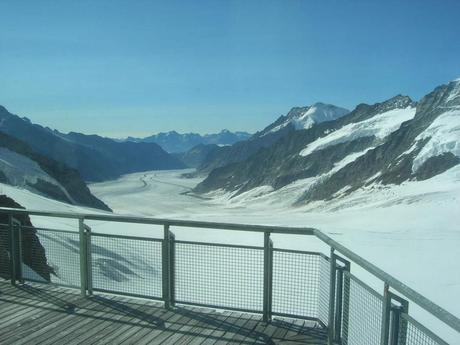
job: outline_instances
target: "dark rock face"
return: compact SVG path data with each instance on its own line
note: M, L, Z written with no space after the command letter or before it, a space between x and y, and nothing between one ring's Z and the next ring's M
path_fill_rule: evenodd
M319 123L308 129L304 130L295 130L294 125L290 123L276 132L271 132L271 130L284 123L289 119L296 117L306 111L310 107L296 107L291 109L289 113L281 117L261 131L256 133L248 140L239 142L229 147L220 147L206 157L202 164L197 168L198 174L208 173L215 169L234 163L243 162L264 149L269 148L276 150L275 146L287 145L282 139L287 137L288 145L281 150L286 150L286 155L293 154L295 149L300 147L300 145L306 145L324 135L325 131L333 131L353 122L363 121L385 111L398 108L405 108L414 103L409 97L398 95L384 102L373 105L360 104L351 113L332 121ZM196 190L202 190L201 187Z
M86 181L100 181L117 178L123 174L151 170L180 169L185 167L181 162L164 151L161 147L154 143L117 142L113 140L93 135L85 135L77 133L64 134L32 123L8 112L5 108L0 106L0 131L27 143L34 151L77 170Z
M360 104L350 113L336 120L317 124L306 130L290 131L270 145L258 148L241 161L235 160L212 170L206 179L195 188L195 192L202 193L218 189L235 192L234 196L259 186L269 185L276 190L297 180L313 177L315 181L297 202L300 204L315 200L325 200L333 198L339 190L344 195L372 183L399 184L408 180L421 180L433 177L460 163L460 158L451 153L445 153L428 159L414 173L413 168L414 160L429 141L430 137L420 136L439 116L447 111L460 108L460 82L452 82L447 85L438 87L416 104L408 97L399 95L384 102L372 105ZM384 138L378 139L373 136L362 137L317 149L305 156L300 155L303 149L318 139L336 131L349 124L359 123L380 114L396 109L403 109L416 106L416 115ZM353 153L361 153L356 159L340 163L341 160ZM283 117L267 128L275 128L277 124L286 121ZM296 108L291 111L301 112L305 109Z
M217 147L208 154L202 163L197 169L198 174L205 174L217 168L225 166L232 163L241 162L245 160L252 155L256 153L261 149L271 146L281 138L296 130L294 128L291 124L278 131L271 133L261 137L255 135L249 139L244 141L238 142L231 146Z
M47 281L50 281L50 274L53 273L52 268L48 265L45 250L41 244L33 228L26 229L22 229L22 238L23 262L43 278ZM9 220L6 214L0 213L0 236L0 277L7 279L11 276L9 270L10 266L10 233L8 227ZM10 198L4 195L0 195L0 207L23 208L23 207ZM24 226L33 227L28 216L19 215L14 217Z
M406 108L414 103L409 97L397 96L390 100L370 106L362 104L350 113L336 120L317 124L307 130L295 130L291 127L287 126L284 133L277 140L266 147L254 149L255 153L250 154L247 159L213 170L205 180L195 188L195 192L202 193L221 188L231 191L243 192L261 185L270 185L276 189L280 188L298 179L313 177L330 171L334 165L351 153L359 152L376 145L376 140L373 136L359 138L355 140L327 147L304 157L300 156L299 152L308 145L326 134L337 130L351 123L363 121L383 112L395 109ZM242 145L247 142L234 144L233 149L237 149L238 144Z
M186 152L173 154L180 160L188 167L192 168L196 168L202 164L207 160L208 155L212 154L214 151L219 149L219 145L211 144L206 145L204 144L199 144Z
M58 162L33 151L27 144L17 139L0 132L0 146L8 149L29 158L37 163L41 169L56 180L67 192L72 199L72 201L57 187L45 181L39 180L32 187L47 196L57 200L70 203L74 203L85 206L110 211L110 208L92 194L79 174L76 170L70 168L62 162Z
M425 161L415 173L417 180L425 180L440 174L449 169L460 163L460 158L449 152L443 154L436 156L431 157Z
M318 200L331 198L337 192L343 188L348 187L348 194L369 182L379 182L383 184L398 184L413 178L423 179L432 177L458 164L459 160L448 154L440 157L434 157L426 162L418 176L412 172L412 166L415 158L427 142L429 138L416 142L415 140L419 134L429 127L434 120L452 106L460 105L460 99L450 100L449 96L455 87L454 82L441 86L424 97L417 105L417 110L414 118L402 124L400 128L388 136L384 143L369 151L361 157L336 173L330 178L307 191L300 202L307 202L311 200ZM376 174L380 174L371 181L368 181ZM442 163L435 167L433 163ZM414 150L409 150L414 146Z

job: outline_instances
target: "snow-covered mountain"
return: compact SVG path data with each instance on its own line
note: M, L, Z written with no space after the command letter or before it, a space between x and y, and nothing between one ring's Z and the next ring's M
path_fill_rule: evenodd
M86 181L99 181L116 178L123 174L140 171L185 168L184 164L176 158L171 156L155 143L116 142L113 140L95 135L88 135L72 132L66 134L33 123L28 119L12 114L5 108L0 105L0 131L27 143L33 150L45 156L64 163L68 166L77 170Z
M332 121L344 116L350 112L349 110L329 104L319 102L310 106L302 107L293 107L288 114L279 118L279 119L262 131L256 134L258 137L271 133L276 132L285 127L291 125L297 130L302 129L307 129L316 124L328 121Z
M28 145L21 141L0 132L0 182L9 185L19 187L49 198L65 202L70 204L79 205L106 210L110 210L103 202L93 196L77 171L68 167L64 163L56 161L33 151Z
M329 200L336 197L346 195L370 185L380 185L397 184L410 180L426 180L443 172L460 163L460 80L455 80L446 85L440 86L416 103L406 96L396 96L384 102L371 105L361 104L348 114L335 120L316 124L306 130L292 131L270 146L256 152L243 161L227 165L213 170L206 179L195 188L195 192L204 193L219 190L235 197L244 193L248 196L275 193L295 185L296 196L292 203L302 204L317 200Z
M205 155L202 155L201 161L195 165L197 168L197 175L203 175L208 173L214 169L234 163L243 161L260 150L271 146L279 140L292 132L305 129L310 128L316 124L328 122L345 116L349 111L343 108L328 104L320 103L316 103L310 106L292 108L287 114L280 117L261 131L256 133L246 140L239 141L231 146L209 148L205 148ZM190 154L196 155L196 151ZM203 149L202 147L197 149Z
M164 133L160 133L143 138L138 138L128 137L126 141L151 143L155 143L161 146L166 151L170 153L180 153L185 152L199 145L215 145L224 146L231 145L239 141L247 139L252 135L246 132L232 132L225 129L218 133L201 135L196 133L184 133L182 134L175 131L172 131Z

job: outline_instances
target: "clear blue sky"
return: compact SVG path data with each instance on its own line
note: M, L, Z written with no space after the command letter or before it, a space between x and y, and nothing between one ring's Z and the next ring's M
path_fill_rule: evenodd
M372 103L384 100L398 93L407 94L417 99L437 86L460 76L460 1L371 1L317 1L299 0L259 1L242 0L182 1L88 1L2 0L0 4L0 103L16 114L29 117L32 121L65 131L71 130L112 136L143 135L174 129L178 131L213 132L221 129L257 131L294 106L323 101L350 108L361 102Z

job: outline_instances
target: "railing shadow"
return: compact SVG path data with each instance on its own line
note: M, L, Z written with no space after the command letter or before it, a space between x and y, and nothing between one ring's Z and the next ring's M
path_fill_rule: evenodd
M75 293L69 293L58 288L54 290L49 286L18 285L13 287L8 285L7 289L0 291L0 302L7 301L26 308L33 306L52 313L60 313L77 315L104 324L105 330L100 335L100 341L104 342L104 334L109 335L121 325L127 325L138 328L147 336L151 331L159 331L187 339L192 339L196 337L203 337L210 341L222 341L235 344L234 338L236 333L238 338L237 344L276 344L283 341L287 341L291 344L326 344L326 337L323 329L290 322L289 320L275 319L269 325L262 323L260 316L255 316L251 320L247 314L241 319L238 313L222 313L206 309L177 306L168 311L164 309L162 303L143 303L139 300L124 300L119 297L100 295L84 298ZM8 297L14 295L14 299Z

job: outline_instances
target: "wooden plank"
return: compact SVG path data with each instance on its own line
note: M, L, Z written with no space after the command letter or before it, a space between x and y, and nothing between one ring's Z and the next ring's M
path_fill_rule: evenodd
M28 344L33 341L34 343L38 343L38 340L42 334L47 337L54 333L59 324L71 318L74 314L56 311L50 311L45 315L37 319L32 323L13 332L18 334L14 337L6 340L2 340L5 344L16 341L15 344Z
M144 328L153 328L162 324L161 316L167 311L163 308L159 308L158 304L146 304L133 305L135 306L129 313L125 313L112 327L106 329L112 328L112 335L115 330L118 331L118 335L110 341L111 345L122 344L126 342L131 336ZM117 329L116 323L121 324L126 322L127 326L124 331ZM100 339L109 341L106 336ZM92 340L93 337L89 337L88 340ZM103 330L98 330L98 334Z
M114 313L113 304L111 303L118 303L117 296L110 295L102 297L96 296L93 300L93 308L97 306L97 313L92 312L86 321L78 327L70 330L69 335L65 339L59 338L55 341L55 344L79 344L81 343L86 344L92 337L99 333L98 332L107 327L111 327L118 331L122 328L128 327L128 325L122 324L118 321L127 316L126 314L120 313ZM118 318L115 323L114 317L119 317Z
M48 308L49 301L34 303L36 304L29 307L24 307L23 305L18 313L10 314L10 318L8 322L2 322L0 332L2 335L2 339L5 340L9 335L12 331L10 325L16 324L16 330L13 329L13 333L19 331L19 329L27 329L24 325L30 322L36 323L37 322L45 321L59 311L64 311L57 308ZM17 302L20 301L20 297L16 297L12 302L22 306ZM76 302L79 296L73 296L74 299L70 302Z
M132 310L128 313L121 311L122 317L118 319L116 323L112 324L97 331L99 332L95 335L95 339L89 338L86 340L85 345L90 343L97 344L112 343L116 341L121 336L132 328L136 328L137 332L141 329L142 321L139 315L146 314L147 311L151 310L152 306L157 311L157 307L154 305L149 304L145 305L137 305L137 313ZM151 315L144 315L145 318ZM102 337L98 334L105 335Z
M252 314L248 314L247 316L246 314L247 320L242 326L238 332L232 340L235 342L244 343L249 343L253 341L254 337L253 331L260 321L261 322L262 322L261 317L260 315Z
M189 344L192 345L198 345L204 343L212 337L213 332L217 332L219 328L225 320L229 318L231 313L227 312L226 313L220 312L216 312L212 314L212 318L210 322L210 325L204 329L203 330L200 334L199 337L197 337L191 340Z
M84 344L159 344L190 345L242 343L247 344L327 344L324 330L314 327L315 323L288 319L276 319L267 325L262 322L260 315L234 312L219 312L209 309L189 307L165 310L161 303L118 296L106 297L82 298L77 291L59 287L43 285L35 286L14 286L0 281L0 334L2 345L7 344Z
M212 344L219 345L230 343L234 337L236 333L246 321L245 315L243 313L231 312L229 318L225 322L220 325L221 333L216 335L217 339L216 338Z
M163 341L173 333L175 323L179 321L182 316L180 314L173 312L173 315L169 319L165 321L164 328L156 331L155 330L147 334L144 338L139 341L138 345L144 345L152 343L153 344L158 344Z
M277 328L273 323L264 323L263 321L258 323L253 332L254 334L254 344L261 344L272 343L272 337L275 332L276 332Z
M224 311L221 315L220 319L221 321L215 328L206 338L201 344L204 345L209 345L213 344L222 337L225 333L225 329L226 325L229 321L229 320L233 320L235 319L231 316L232 312Z
M160 316L163 322L159 327L153 328L149 327L145 327L139 331L133 334L130 339L127 339L126 344L134 345L144 341L143 339L147 337L154 337L156 333L157 334L160 334L165 328L165 323L176 314L172 311L162 308L161 310L162 312L161 316Z
M189 345L193 340L197 338L207 330L212 329L215 323L215 318L216 314L215 310L211 309L203 308L195 308L191 311L195 313L194 318L191 324L193 328L189 331L184 334L176 340L176 345ZM204 340L204 338L201 339Z
M186 344L188 343L186 339L189 337L194 337L196 331L193 330L198 330L198 325L204 313L200 308L182 308L175 311L183 315L181 327L172 335L165 340L164 340L163 344L176 344L178 345L185 342Z
M276 322L277 329L273 335L272 338L275 342L279 340L280 341L284 339L291 325L292 321L293 320L280 319L276 319L272 322Z
M109 307L105 306L101 306L95 303L95 298L88 298L89 304L79 312L74 315L74 317L68 319L59 325L59 331L45 340L47 344L68 344L71 340L73 341L83 334L87 334L99 318L107 315L110 311ZM109 301L115 297L108 297Z

